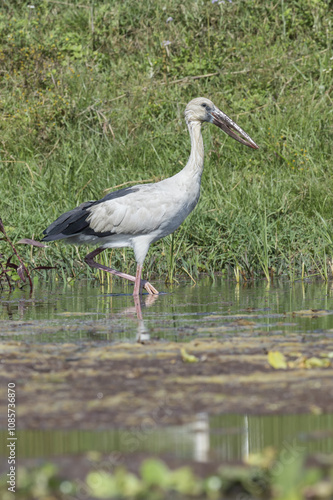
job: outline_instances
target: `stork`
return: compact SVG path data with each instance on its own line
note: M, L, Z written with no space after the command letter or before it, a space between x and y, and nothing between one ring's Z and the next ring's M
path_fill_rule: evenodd
M185 117L191 140L191 150L189 159L185 167L175 175L155 183L137 185L111 192L98 201L88 201L63 214L57 219L43 232L44 236L43 241L66 240L66 243L96 245L100 245L85 257L85 262L90 266L134 282L134 296L141 294L143 287L151 295L160 293L147 281L141 278L143 263L151 244L175 231L198 204L204 161L204 149L201 131L202 123L208 122L217 126L237 141L254 149L258 149L256 143L233 121L207 98L199 97L188 102L185 111ZM137 265L136 277L97 263L94 258L106 248L129 247L133 248Z

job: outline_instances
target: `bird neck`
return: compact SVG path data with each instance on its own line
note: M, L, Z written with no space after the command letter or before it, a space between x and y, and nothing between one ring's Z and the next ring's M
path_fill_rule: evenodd
M195 176L199 175L200 178L203 170L204 160L204 148L201 130L201 122L197 121L189 121L187 123L191 140L191 151L189 159L184 169L188 174L190 173Z

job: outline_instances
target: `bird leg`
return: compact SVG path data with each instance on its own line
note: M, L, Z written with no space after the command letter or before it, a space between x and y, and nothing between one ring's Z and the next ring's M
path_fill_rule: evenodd
M140 294L142 294L142 289L143 287L147 290L150 295L159 294L159 293L148 281L144 280L141 279L142 269L142 265L138 264L137 267L133 295L136 296Z
M135 296L139 296L137 295L142 294L141 276L142 270L142 265L139 265L138 263L137 267L135 281L134 289L133 294Z
M142 288L145 288L151 295L160 293L146 280L141 280L142 265L138 265L137 268L136 277L116 270L98 263L94 261L94 258L101 253L105 249L99 247L87 255L84 259L85 261L90 267L102 270L119 277L126 279L135 283L133 295L137 295L142 292Z

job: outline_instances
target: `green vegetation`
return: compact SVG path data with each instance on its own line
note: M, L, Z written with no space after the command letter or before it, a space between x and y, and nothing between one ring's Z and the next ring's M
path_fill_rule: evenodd
M64 480L57 474L57 467L50 463L45 463L38 468L31 470L21 467L16 498L27 500L70 500L79 497L95 499L170 500L192 499L209 500L227 499L266 500L323 500L332 498L333 487L332 474L332 465L330 461L308 468L304 468L304 457L285 450L279 455L271 448L266 448L263 453L249 457L250 465L228 466L221 466L218 472L203 479L196 476L188 465L171 471L162 461L155 459L147 459L141 464L139 477L122 467L117 468L114 473L103 470L91 470L84 480ZM4 500L11 499L10 494L0 485Z
M0 53L1 68L0 215L13 242L23 238L40 239L44 228L59 215L83 201L103 197L108 189L144 181L155 181L174 174L186 163L190 145L183 114L186 103L196 96L207 96L236 121L260 146L259 152L245 148L213 126L205 126L204 137L206 156L201 199L195 211L176 233L153 246L145 263L145 274L161 273L171 277L183 272L195 279L199 273L235 272L236 279L284 274L291 278L319 274L327 280L333 267L333 182L331 173L333 132L332 125L332 16L329 3L322 0L240 1L178 0L112 1L37 1L33 3L5 0L0 7L1 48ZM90 272L81 260L87 250L56 243L45 249L22 248L23 257L37 265L57 265L60 277L83 276ZM135 264L132 252L126 249L112 252L113 266L134 273Z

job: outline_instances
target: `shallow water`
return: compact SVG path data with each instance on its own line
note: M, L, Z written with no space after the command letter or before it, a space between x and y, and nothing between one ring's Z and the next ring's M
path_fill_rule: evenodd
M145 295L141 299L142 320L137 319L138 310L131 294L131 289L117 284L110 290L90 281L75 282L71 284L45 283L36 286L31 296L28 291L17 290L10 294L2 291L0 295L0 341L22 341L29 344L70 344L91 343L92 349L99 345L111 346L113 342L133 343L137 340L146 341L157 339L183 343L198 338L232 339L238 337L288 338L291 334L317 342L320 338L333 339L333 286L322 282L279 282L268 285L266 281L238 284L232 281L203 279L195 287L191 282L168 288L162 283L156 284L164 293L156 297ZM138 462L137 455L160 457L172 465L193 462L202 463L239 462L269 446L295 454L333 454L333 414L321 414L320 408L313 406L315 414L279 415L261 415L263 408L259 406L253 415L253 403L251 414L208 415L203 407L201 413L195 413L182 425L171 425L139 419L133 430L115 428L105 406L107 426L95 431L75 428L74 421L71 430L44 430L21 428L19 419L17 432L20 460L24 461L42 458L63 462L64 457L69 460L87 456L91 452L96 452L130 468ZM0 457L1 470L6 471L5 452ZM0 430L0 440L6 439L6 430ZM192 368L189 364L187 372L190 377ZM58 391L56 379L53 390ZM66 382L60 379L59 387ZM71 362L77 358L65 360Z
M282 416L226 415L210 417L203 412L194 416L193 422L185 425L160 428L146 422L131 430L112 429L98 432L80 430L64 431L56 429L52 431L34 430L18 431L17 435L20 445L20 458L50 457L79 454L91 451L106 453L118 452L124 454L144 452L156 455L168 454L169 456L201 462L222 461L234 462L246 459L251 454L261 452L265 447L272 446L278 450L285 448L300 453L333 453L333 415L286 415Z
M195 286L189 283L169 288L160 283L160 288L166 292L158 296L143 295L141 302L143 322L138 326L133 298L130 293L132 290L115 285L111 291L89 281L76 282L70 285L53 283L37 286L30 298L28 291L16 290L13 294L0 293L0 338L10 338L21 339L37 342L63 342L87 339L114 341L135 341L139 332L155 337L179 341L185 341L196 336L218 336L251 331L253 335L298 333L319 335L324 332L330 334L333 329L333 285L320 282L281 282L269 285L264 280L251 283L240 284L230 281L218 279L213 283L208 279L203 279Z

